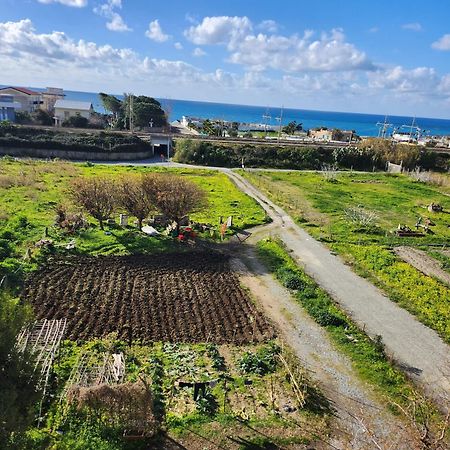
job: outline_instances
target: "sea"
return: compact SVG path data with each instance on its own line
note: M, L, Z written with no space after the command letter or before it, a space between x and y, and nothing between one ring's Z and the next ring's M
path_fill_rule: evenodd
M170 121L179 120L184 116L224 120L245 123L266 123L273 126L278 126L279 122L276 118L282 117L282 124L285 125L293 120L302 124L305 130L317 127L337 128L343 130L354 130L359 136L377 136L380 130L377 124L386 121L397 128L404 126L403 131L410 131L407 127L411 125L414 119L414 125L420 127L424 135L435 136L450 135L450 119L442 119L401 116L389 116L370 114L324 111L287 108L243 105L170 99L158 98L164 109L168 111ZM67 100L86 101L91 102L95 110L99 112L105 112L98 95L94 93L77 91L65 91ZM264 119L263 116L269 116L271 119Z

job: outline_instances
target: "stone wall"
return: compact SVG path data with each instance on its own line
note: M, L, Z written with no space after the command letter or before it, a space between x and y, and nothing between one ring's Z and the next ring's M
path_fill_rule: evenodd
M0 145L0 156L24 157L39 158L57 158L66 160L85 161L127 161L148 159L153 157L153 153L151 150L147 151L134 151L121 152L107 151L103 152L95 151L84 151L64 150L48 149L1 147Z

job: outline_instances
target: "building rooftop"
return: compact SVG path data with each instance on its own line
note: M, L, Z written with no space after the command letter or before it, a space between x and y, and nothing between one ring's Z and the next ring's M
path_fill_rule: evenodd
M0 92L2 90L11 89L21 92L27 95L40 95L41 93L25 88L21 87L17 87L9 86L8 87L0 88Z
M54 107L57 108L70 109L88 111L92 109L92 103L89 102L75 101L58 99L55 103Z

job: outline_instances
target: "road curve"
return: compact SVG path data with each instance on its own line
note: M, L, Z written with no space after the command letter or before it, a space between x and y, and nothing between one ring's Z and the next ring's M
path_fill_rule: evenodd
M238 174L230 170L224 171L239 188L258 202L274 222L268 226L257 227L253 232L260 238L269 233L276 234L281 238L293 256L310 276L339 304L354 321L372 337L381 336L387 353L394 358L397 363L423 390L426 395L433 400L446 413L450 408L450 351L448 346L434 331L420 323L414 316L393 302L368 281L354 273L338 256L333 255L329 249L314 239L304 230L298 226L284 210L272 202L249 182Z

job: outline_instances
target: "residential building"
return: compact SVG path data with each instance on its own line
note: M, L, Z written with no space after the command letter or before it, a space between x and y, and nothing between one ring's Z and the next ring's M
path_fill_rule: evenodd
M70 118L70 117L79 116L89 119L94 111L92 103L88 102L73 101L67 100L63 100L59 99L55 101L54 109L54 113L55 125L59 126L66 120Z
M33 91L29 89L20 87L7 87L3 88L0 88L0 94L4 94L13 96L15 102L20 103L20 108L17 108L18 111L31 113L39 109L42 103L42 96L40 92Z
M309 136L315 141L330 142L332 141L337 142L351 142L354 140L358 140L359 138L355 133L355 131L350 130L330 129L322 127L324 128L311 129L309 132Z
M0 121L6 121L15 122L15 110L21 107L20 103L14 101L14 97L12 95L0 94Z
M59 88L47 87L46 91L42 92L42 100L41 109L48 111L53 111L56 101L64 99L65 95L63 89Z

